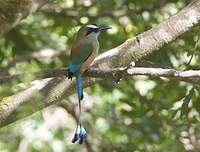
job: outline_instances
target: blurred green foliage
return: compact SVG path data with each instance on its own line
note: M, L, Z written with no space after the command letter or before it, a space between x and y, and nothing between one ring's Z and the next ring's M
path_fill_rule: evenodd
M127 77L117 83L113 81L107 80L85 90L86 97L85 108L85 124L88 134L88 139L86 144L82 146L70 142L75 124L74 110L76 106L73 96L66 100L61 101L66 107L56 106L52 106L25 119L0 129L0 152L51 152L90 151L100 152L104 151L119 152L176 152L191 151L196 152L200 151L200 118L199 114L200 108L200 87L196 85L171 79L161 78L155 78L144 76ZM108 0L57 0L46 6L36 13L30 15L25 19L14 29L0 38L0 65L1 69L0 74L5 75L25 72L29 73L38 71L48 68L68 66L69 62L68 58L64 55L60 55L52 57L37 57L37 54L42 50L54 49L56 53L61 53L65 50L68 51L73 41L75 33L81 24L93 23L102 24L107 24L113 27L108 33L102 33L99 39L101 46L100 53L117 46L129 38L133 37L145 31L158 24L184 7L191 1L187 0L158 0ZM160 51L152 54L144 59L180 70L189 69L198 69L200 61L199 54L199 27L195 27L193 30L185 34L172 43L166 46ZM0 98L13 94L24 88L25 84L21 84L0 86ZM37 53L35 57L29 58L33 53ZM50 53L44 51L44 55ZM21 59L13 62L16 58Z

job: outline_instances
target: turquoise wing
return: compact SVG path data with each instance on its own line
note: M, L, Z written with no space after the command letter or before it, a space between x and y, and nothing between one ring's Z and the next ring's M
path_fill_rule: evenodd
M94 49L92 44L82 44L84 45L78 44L80 45L73 46L71 50L71 62L74 64L82 64L88 59L91 54L92 54L93 50Z

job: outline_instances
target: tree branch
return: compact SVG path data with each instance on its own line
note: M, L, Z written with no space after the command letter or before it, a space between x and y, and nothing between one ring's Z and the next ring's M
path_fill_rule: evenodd
M97 57L91 67L92 68L97 68L100 70L107 70L118 67L125 67L131 63L132 61L136 61L149 54L152 53L175 39L182 34L188 31L200 22L200 0L196 0L192 2L180 12L174 15L162 23L143 33L139 35L135 38L130 39L121 45ZM56 78L52 78L41 80L34 81L26 90L22 91L15 95L9 97L3 98L0 104L0 126L4 126L19 119L29 115L54 103L73 93L74 91L74 85L71 81L67 81L65 77L58 77ZM102 79L90 79L86 78L85 81L85 87L86 87L95 83ZM25 109L22 114L19 112L23 109Z
M122 67L127 66L130 62L139 60L145 56L154 52L158 50L165 45L171 42L177 38L181 35L189 30L200 22L200 0L195 0L179 12L158 25L147 31L135 37L128 40L119 46L102 54L97 57L93 63L92 67L97 67L101 69L105 69L105 68L109 69L115 67ZM119 61L120 58L120 63Z
M67 75L67 68L59 68L43 71L40 73L36 73L41 77L50 79L39 80L33 81L30 87L24 91L21 92L16 95L4 98L0 103L0 127L10 123L10 119L6 118L15 110L20 110L16 108L21 104L24 104L19 107L26 107L26 111L23 112L24 116L20 115L20 117L24 117L30 114L35 111L54 103L55 101L67 96L71 95L74 91L74 82L69 81L61 75ZM136 67L130 66L126 68L118 68L110 70L102 71L98 69L91 69L85 74L86 76L102 78L107 78L120 79L127 76L142 75L146 75L156 77L161 77L174 78L176 79L194 83L200 83L200 70L177 71L173 69L152 68ZM89 86L102 79L89 79L88 77L85 81L85 87ZM60 76L56 78L48 78L51 77ZM41 100L44 102L37 102ZM33 104L35 106L29 106ZM30 101L26 101L28 100L33 99ZM32 102L30 103L27 102Z
M48 1L46 0L0 0L0 35L1 35L7 32L17 25L18 23L19 25L20 20L27 16L31 13L34 12L41 7Z
M84 76L96 78L105 78L120 79L127 76L142 75L157 77L177 78L175 79L179 80L194 83L199 83L200 81L200 70L192 70L182 71L178 71L174 69L164 68L157 68L141 67L137 67L129 66L125 68L117 68L106 70L100 70L97 68L90 68L84 75ZM48 78L57 77L67 76L68 74L68 68L60 67L62 68L58 68L43 70L43 71L30 74L20 74L4 77L0 77L0 82L1 86L2 84L10 82L10 81L19 79L20 80L24 80L23 77L27 77L31 76L32 80L37 79L44 79Z

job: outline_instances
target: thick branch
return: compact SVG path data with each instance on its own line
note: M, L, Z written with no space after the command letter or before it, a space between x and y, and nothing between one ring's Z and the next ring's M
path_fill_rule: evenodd
M200 0L195 0L186 7L181 11L175 15L171 17L162 23L146 32L139 35L135 38L130 39L121 45L97 57L91 68L99 67L99 69L106 70L111 69L115 67L124 67L131 63L129 62L135 61L140 59L146 55L151 53L157 50L166 44L172 41L182 34L189 30L200 22ZM58 101L74 92L74 86L71 82L66 80L66 78L53 78L37 81L26 90L19 93L13 96L5 98L2 100L0 108L0 126L3 126L26 116ZM100 79L86 79L86 86L93 84ZM20 115L19 114L21 109L29 109L28 111L24 112ZM36 101L33 99L37 99ZM32 108L30 111L30 107Z
M15 95L3 98L1 102L0 103L0 127L4 126L19 119L23 118L52 104L70 95L74 92L75 92L75 86L74 81L66 80L68 79L64 76L65 77L47 78L49 79L37 80L33 81L26 90L20 92ZM84 80L84 86L86 87L91 85L100 80L98 79L90 79L88 78ZM22 114L20 111L23 110Z
M0 0L0 35L5 33L7 32L17 25L20 21L22 19L30 14L30 13L35 12L35 11L46 3L46 0Z
M113 67L120 67L128 65L131 61L136 61L149 54L154 52L154 51L158 50L165 45L174 40L184 33L188 31L200 22L200 0L196 0L192 2L186 7L179 12L153 28L141 34L134 38L132 38L128 40L119 46L111 50L104 53L96 58L95 62L93 62L93 67L98 67L104 69L106 68L109 69Z

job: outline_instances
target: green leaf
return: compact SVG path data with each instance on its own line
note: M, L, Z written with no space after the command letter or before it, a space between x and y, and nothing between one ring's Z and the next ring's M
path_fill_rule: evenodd
M177 116L178 114L179 111L180 113L180 108L179 108L175 110L174 110L171 115L171 118L174 119L175 119L181 115L179 113L179 116Z
M181 116L186 116L187 115L189 111L189 107L188 106L193 96L194 92L194 88L193 88L188 92L190 93L186 96L185 97L183 100L183 103L181 109Z

